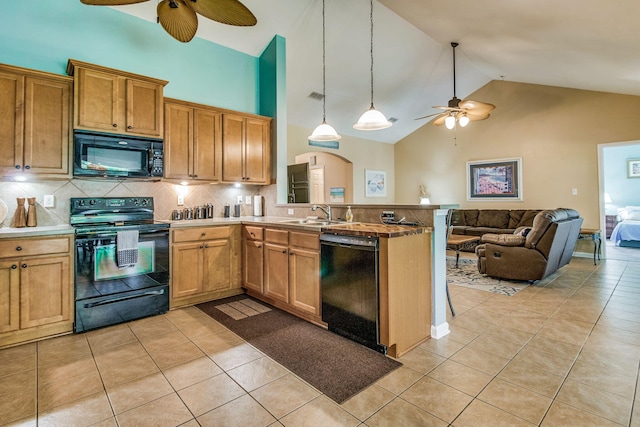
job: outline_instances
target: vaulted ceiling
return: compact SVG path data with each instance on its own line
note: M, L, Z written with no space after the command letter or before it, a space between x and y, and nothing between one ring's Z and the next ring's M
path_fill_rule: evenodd
M451 42L456 40L457 96L463 98L494 79L636 95L640 95L640 37L636 28L640 7L639 0L481 0L384 0L374 1L374 100L376 107L386 115L398 119L392 127L381 131L356 131L351 126L370 105L369 0L326 0L326 86L327 120L341 134L390 143L396 142L426 123L415 118L436 112L431 106L446 104L453 94ZM197 36L257 57L276 33L285 37L287 46L287 123L312 129L322 120L322 102L308 97L311 92L322 93L322 0L242 0L258 19L256 27L230 27L201 18ZM155 22L155 1L115 9Z

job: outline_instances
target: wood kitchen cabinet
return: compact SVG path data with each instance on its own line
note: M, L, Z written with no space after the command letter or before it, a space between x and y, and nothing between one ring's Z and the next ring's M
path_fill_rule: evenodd
M221 113L213 108L176 100L169 100L164 103L165 110L164 115L165 124L164 139L164 177L168 179L193 180L197 181L220 182L222 141L221 118Z
M0 144L0 176L12 176L16 174L37 174L42 178L63 179L70 177L70 162L72 78L23 68L0 64Z
M243 226L242 275L242 282L244 287L252 290L260 294L263 294L263 270L264 264L263 260L264 248L263 235L264 231L263 227Z
M187 227L172 230L171 263L171 308L195 304L242 293L240 271L240 225L226 225L224 226L196 227Z
M57 236L45 238L0 239L0 347L72 331L73 327L73 279L72 236Z
M270 184L270 118L252 115L236 114L224 112L222 118L223 129L222 146L222 181L228 183L243 182L253 184Z
M255 272L258 267L247 263L259 255L257 251L250 255L246 249L244 257L245 269L243 284L249 294L255 297L312 322L321 324L319 266L320 256L319 233L268 227L260 230L264 233L263 252L263 284L261 289L249 280L251 271ZM245 247L251 248L250 242L257 242L245 237Z
M163 138L163 88L168 82L166 81L70 59L67 66L67 74L74 77L74 107L73 124L75 129L89 130L148 137Z

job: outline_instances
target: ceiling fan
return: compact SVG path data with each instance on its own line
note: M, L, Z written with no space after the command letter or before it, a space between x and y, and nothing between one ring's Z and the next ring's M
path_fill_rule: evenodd
M487 103L470 100L461 100L456 97L455 55L455 49L459 44L453 41L451 45L453 49L453 84L454 94L453 98L448 101L448 106L434 106L433 108L441 109L446 111L425 116L415 119L418 120L435 116L439 116L432 123L437 126L445 124L448 129L454 129L456 122L463 128L471 121L477 121L489 118L491 110L496 109L494 105Z
M234 26L254 26L258 21L251 11L238 0L161 0L157 7L157 19L167 33L179 41L188 42L195 36L198 25L197 14L218 22ZM150 0L80 0L82 4L101 6L117 6L141 3Z

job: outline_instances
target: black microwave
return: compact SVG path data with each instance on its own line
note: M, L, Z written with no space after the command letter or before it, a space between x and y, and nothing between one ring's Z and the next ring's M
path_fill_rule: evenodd
M145 179L159 179L163 177L163 140L110 134L93 133L80 131L74 131L74 160L73 173L74 177L130 178Z

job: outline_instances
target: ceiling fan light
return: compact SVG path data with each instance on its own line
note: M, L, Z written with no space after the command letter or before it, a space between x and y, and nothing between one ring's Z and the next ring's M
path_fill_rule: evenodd
M468 116L465 114L464 114L459 117L458 122L461 127L463 127L467 126L470 120Z
M361 115L356 124L353 125L353 128L357 130L379 130L391 127L392 123L388 121L384 114L377 110L372 104L371 107Z
M308 138L309 140L314 141L337 141L341 139L341 137L334 128L323 120L323 122L313 130L312 134Z
M445 125L447 129L453 129L455 126L456 119L455 116L451 115L450 115L446 117L445 121Z

